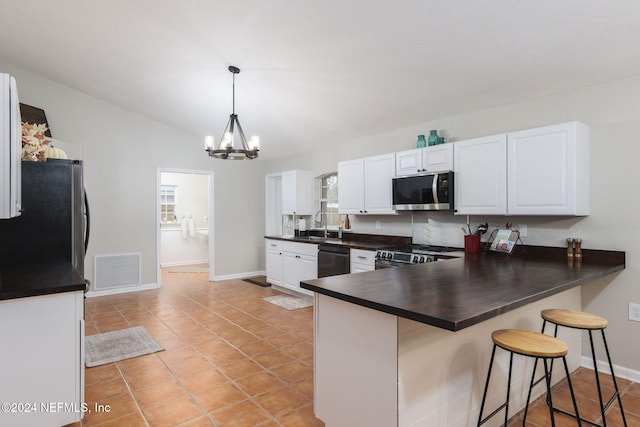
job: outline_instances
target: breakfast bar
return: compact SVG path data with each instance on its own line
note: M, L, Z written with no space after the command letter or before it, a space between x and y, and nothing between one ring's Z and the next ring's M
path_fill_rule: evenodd
M315 414L329 427L346 425L389 426L475 426L491 350L491 331L503 328L539 330L541 325L540 311L547 308L581 309L581 286L596 281L609 281L612 274L625 268L624 252L600 251L585 254L585 262L568 264L560 251L530 249L526 255L507 257L495 254L481 254L432 263L303 281L301 287L315 292ZM512 414L524 406L532 363L516 359L512 384ZM581 365L581 338L579 331L563 330L559 337L569 344L570 351L567 360L572 371ZM497 355L496 385L506 381L507 355ZM504 399L504 387L496 386L488 395L489 406ZM560 381L561 375L554 371L554 382ZM534 396L543 392L541 388L534 390Z

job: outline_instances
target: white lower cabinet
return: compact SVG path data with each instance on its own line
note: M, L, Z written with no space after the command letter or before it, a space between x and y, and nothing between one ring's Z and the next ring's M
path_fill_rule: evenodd
M266 278L268 283L276 285L282 285L283 281L283 260L284 258L282 248L282 241L267 239L265 241L266 265Z
M317 279L317 258L318 246L314 244L291 242L283 242L283 280L281 286L299 293L313 295L313 292L300 287L300 281L304 280Z
M84 295L82 290L48 295L13 299L0 301L0 334L3 343L2 362L0 366L0 377L2 381L0 388L0 402L17 405L14 410L0 412L0 426L61 426L79 421L83 415L84 389Z
M350 254L350 273L355 273L375 270L375 252L366 250L356 249L351 249Z

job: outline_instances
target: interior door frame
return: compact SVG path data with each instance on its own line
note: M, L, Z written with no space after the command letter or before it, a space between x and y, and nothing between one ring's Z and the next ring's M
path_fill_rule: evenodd
M161 268L161 216L160 212L161 198L161 176L163 172L168 173L194 174L205 175L208 177L208 190L209 194L208 213L209 222L208 245L208 255L209 273L208 277L209 281L214 281L215 275L215 266L214 259L215 249L214 242L215 228L214 205L214 171L169 168L164 168L158 167L156 173L156 226L157 230L156 245L157 283L160 288L162 279Z

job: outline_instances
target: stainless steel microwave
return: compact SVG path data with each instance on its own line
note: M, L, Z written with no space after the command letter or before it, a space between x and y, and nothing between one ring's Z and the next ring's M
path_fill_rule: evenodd
M454 174L451 170L446 172L432 173L403 177L393 178L392 183L392 192L393 208L396 210L454 210Z

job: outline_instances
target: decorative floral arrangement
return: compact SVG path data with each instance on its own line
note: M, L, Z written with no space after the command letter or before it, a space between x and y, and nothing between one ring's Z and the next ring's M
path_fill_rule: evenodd
M50 140L46 138L45 133L48 129L47 124L35 124L22 122L22 159L30 161L40 161L42 162L46 160L45 151L50 142Z
M50 140L46 138L45 133L48 129L47 124L35 124L23 122L22 125L22 160L44 162L48 158L67 158L66 154L63 150L53 147Z

